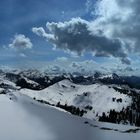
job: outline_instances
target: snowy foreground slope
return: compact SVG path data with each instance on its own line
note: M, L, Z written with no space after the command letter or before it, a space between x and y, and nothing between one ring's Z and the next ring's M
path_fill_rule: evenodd
M66 104L69 105L73 105L87 111L88 112L84 114L84 117L90 119L98 119L97 114L101 116L104 111L106 113L111 110L109 109L114 109L117 111L118 111L122 110L123 106L125 109L131 102L131 98L128 96L124 94L120 94L120 92L115 91L113 88L106 85L99 84L85 85L78 85L73 83L69 80L63 80L43 90L38 91L27 89L21 89L20 92L21 93L29 96L38 100L43 100L55 105L59 102L64 105ZM122 102L116 102L118 101L113 102L112 99L115 98L116 100L121 98L122 100ZM87 106L92 107L92 109L86 109Z
M71 115L65 112L60 111L54 108L47 105L43 105L37 102L26 96L22 95L21 95L17 92L13 92L14 94L10 93L9 95L0 95L0 139L5 140L112 140L110 139L123 140L125 139L130 140L139 140L140 135L139 131L136 132L138 133L128 133L126 132L131 132L130 130L140 130L135 127L118 125L105 123L98 123L94 121L91 121L87 119Z
M119 125L110 123L98 122L98 115L102 115L103 112L108 113L110 109L114 109L119 112L122 108L126 108L124 112L133 105L134 101L139 101L139 90L133 90L126 86L123 86L99 83L98 82L94 84L86 85L75 84L69 79L62 80L42 90L32 90L17 86L16 82L10 81L4 77L0 77L0 139L5 140L70 140L118 140L122 140L126 139L131 140L139 140L140 134L140 127L134 127L134 122L131 127L129 123L125 123L128 125L122 125L122 121ZM70 113L59 108L58 103L62 105L73 106L87 111L82 118L71 114ZM33 86L37 84L33 82ZM49 101L51 105L47 105ZM31 83L32 81L26 82ZM114 88L116 86L117 90ZM134 97L130 95L134 95Z

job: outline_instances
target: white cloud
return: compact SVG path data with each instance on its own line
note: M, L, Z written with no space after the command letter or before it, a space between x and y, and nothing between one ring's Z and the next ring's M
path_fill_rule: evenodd
M140 54L140 45L139 47L140 41L140 31L139 33L140 27L140 14L139 16L140 10L140 1L138 0L115 0L102 0L97 3L96 13L98 17L97 20L93 21L92 23L93 25L91 26L101 29L104 35L109 37L113 39L114 38L118 38L123 43L127 53L131 53Z
M23 50L30 49L32 48L32 44L29 38L28 37L24 37L26 36L22 34L19 34L15 35L15 36L11 44L9 44L9 47L13 49L19 50Z
M98 70L103 71L99 65L99 64L92 60L87 60L83 61L74 61L69 64L69 70L72 72L77 72L86 74L87 73L88 74L92 74L96 71Z
M51 40L54 39L54 35L50 34L47 34L44 29L45 28L41 27L36 28L38 27L33 27L32 30L32 32L39 36L47 39L47 40Z

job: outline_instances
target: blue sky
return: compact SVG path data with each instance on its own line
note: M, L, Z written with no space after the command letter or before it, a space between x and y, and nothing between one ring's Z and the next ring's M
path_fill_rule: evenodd
M60 0L62 1L54 0L0 0L0 67L5 67L3 66L22 68L37 68L45 70L46 69L53 70L57 67L57 71L76 71L90 73L94 71L113 72L123 74L140 75L139 66L139 51L138 47L134 44L138 45L138 41L133 41L138 39L139 35L134 28L140 28L133 26L132 31L128 33L126 27L130 28L129 21L133 19L133 16L129 19L131 12L139 12L135 7L134 3L129 3L122 5L118 2L121 0L103 0L99 1L95 0ZM127 23L125 28L123 27L123 23ZM121 7L125 11L121 12ZM139 22L134 20L135 24ZM138 0L136 0L136 4L138 4ZM135 47L135 51L131 49Z

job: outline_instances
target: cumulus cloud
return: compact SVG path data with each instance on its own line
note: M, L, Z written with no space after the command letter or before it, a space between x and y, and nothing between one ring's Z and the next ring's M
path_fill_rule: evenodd
M62 49L66 51L70 51L79 54L77 55L81 55L86 52L90 52L96 56L105 57L109 57L111 56L119 58L123 61L122 62L129 64L130 63L122 43L119 38L111 38L105 35L102 31L102 30L95 27L92 22L87 21L80 18L74 18L71 20L66 22L62 22L54 23L54 22L46 24L47 28L49 31L49 33L46 33L44 29L42 27L36 28L38 27L35 27L31 30L38 35L43 37L48 41L52 43L56 48Z
M112 68L111 67L111 72L117 73L121 75L135 75L136 74L138 69L135 67L129 67L131 66L123 67L119 67L121 66L118 67L114 68L116 67Z
M102 71L99 65L99 64L92 60L87 60L83 61L74 61L69 64L69 68L72 73L72 71L75 72L80 72L86 74L93 74L95 71L100 70Z
M46 38L48 40L53 40L54 39L54 35L52 34L50 34L46 33L43 27L40 27L36 28L38 27L33 27L32 30L32 32L38 35L39 36Z
M95 56L100 57L104 56L107 57L112 57L119 58L122 62L129 65L131 60L127 57L132 53L136 55L140 55L140 31L139 33L140 27L140 0L103 0L97 0L97 4L93 4L91 0L87 0L86 4L87 12L91 11L92 15L94 12L94 19L91 21L87 21L79 18L75 18L69 21L65 22L51 23L47 23L47 28L49 31L47 34L43 28L44 32L41 36L45 38L53 44L57 48L58 48L78 53L80 55L86 52L92 52ZM41 28L36 28L39 29ZM35 33L38 34L40 33Z
M29 38L28 37L24 37L26 36L22 34L19 34L15 35L15 36L11 44L9 44L9 47L13 49L19 50L23 50L30 49L32 48L32 44Z
M51 70L54 72L60 72L60 68L61 69L59 66L55 65L51 67L53 68Z
M95 27L101 29L104 35L109 37L112 38L119 38L124 45L128 53L131 53L140 54L140 31L139 33L140 27L140 5L140 1L138 0L115 0L102 0L98 2L96 6L96 13L95 13L98 18L94 21L92 23L94 28Z
M56 64L52 65L53 64L49 65L48 66L45 70L47 70L47 73L62 74L65 73L65 69L62 68L64 67Z
M76 62L72 62L70 65L70 67L78 69L83 67L80 63Z

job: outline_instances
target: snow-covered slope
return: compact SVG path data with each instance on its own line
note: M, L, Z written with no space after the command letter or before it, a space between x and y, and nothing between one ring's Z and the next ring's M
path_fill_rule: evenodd
M19 89L18 85L17 87L16 84L8 80L3 77L0 77L0 88L1 88L5 91L10 91L8 90L15 89L13 90Z
M45 140L46 138L46 133L48 134L48 138L51 139L51 133L49 129L47 127L43 126L42 122L35 116L34 116L31 114L26 110L24 108L21 104L20 102L14 102L11 100L5 95L0 95L0 139L5 140L42 140L40 139ZM29 103L28 105L30 106Z
M15 91L14 95L10 94L11 95L10 99L12 96L16 97L16 100L11 100L5 95L0 95L0 126L0 138L3 140L80 140L78 139L83 140L88 139L86 140L91 140L94 138L96 138L95 131L92 127L90 127L84 123L86 120L79 117L73 116L48 106L44 106L34 101L28 97L20 95L17 95Z
M16 87L15 83L12 82L8 80L4 79L0 77L0 84L4 84L14 87Z
M41 100L46 101L52 104L56 104L59 102L64 105L66 104L69 105L73 105L80 108L80 109L84 109L88 112L84 114L84 117L91 119L96 119L97 116L102 115L103 112L107 112L106 113L111 109L115 109L116 111L120 111L124 106L124 108L128 106L131 102L131 98L128 96L120 93L116 91L112 88L108 86L100 84L84 85L78 85L73 83L69 80L63 80L43 90L37 91L26 89L21 89L20 92L21 93L29 96L33 98L36 98L36 100ZM114 98L118 99L122 98L122 102L113 102L112 99ZM92 109L88 109L86 108L87 106L92 107Z
M104 123L99 123L83 118L71 115L67 113L58 110L54 108L47 105L45 106L39 103L24 95L22 95L16 91L14 91L6 95L0 95L0 138L3 140L95 140L108 140L112 139L117 140L125 140L123 139L132 140L139 140L140 135L139 128L130 126L126 126ZM135 132L136 131L138 133L133 133L133 131Z

